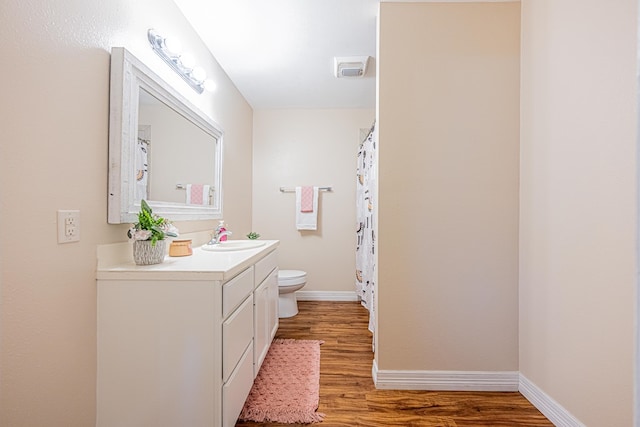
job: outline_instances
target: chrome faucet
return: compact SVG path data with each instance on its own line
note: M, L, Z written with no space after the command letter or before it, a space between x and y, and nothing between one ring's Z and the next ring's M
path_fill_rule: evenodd
M224 236L229 236L233 234L231 231L223 231L221 232L217 230L215 230L212 236L212 238L208 243L208 245L213 245L220 244L220 239Z

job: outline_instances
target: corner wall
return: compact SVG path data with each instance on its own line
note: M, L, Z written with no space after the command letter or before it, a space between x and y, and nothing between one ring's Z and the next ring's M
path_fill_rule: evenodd
M518 189L520 4L513 3L384 3L380 4L378 72L379 82L379 117L378 312L376 363L380 370L451 371L518 371Z
M522 0L522 67L520 235L520 371L524 376L587 426L633 426L634 366L634 345L636 325L637 259L637 105L637 1Z

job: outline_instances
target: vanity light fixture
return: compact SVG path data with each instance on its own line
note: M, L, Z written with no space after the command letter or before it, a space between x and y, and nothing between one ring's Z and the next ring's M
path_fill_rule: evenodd
M193 57L188 54L181 53L181 46L176 40L163 37L155 29L148 29L148 39L154 51L198 93L201 94L204 90L213 91L216 85L212 80L206 78L206 73L202 67L196 66Z

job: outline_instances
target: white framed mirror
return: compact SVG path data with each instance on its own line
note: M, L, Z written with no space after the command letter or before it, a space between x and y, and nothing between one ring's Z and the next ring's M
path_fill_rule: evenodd
M109 129L109 171L108 222L114 224L135 222L140 208L140 199L145 199L157 214L173 221L215 219L222 218L222 129L123 47L113 47L111 54L110 118Z

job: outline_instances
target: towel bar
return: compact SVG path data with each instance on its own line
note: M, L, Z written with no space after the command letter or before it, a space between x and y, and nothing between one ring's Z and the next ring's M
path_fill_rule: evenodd
M293 187L280 187L280 191L283 192L295 192L295 188ZM332 186L326 186L322 187L318 187L318 190L321 191L327 191L331 192L332 190Z
M179 189L186 190L187 186L187 184L182 184L178 183L177 185L176 183L176 189ZM210 187L210 193L213 193L214 191L214 189L211 185Z

